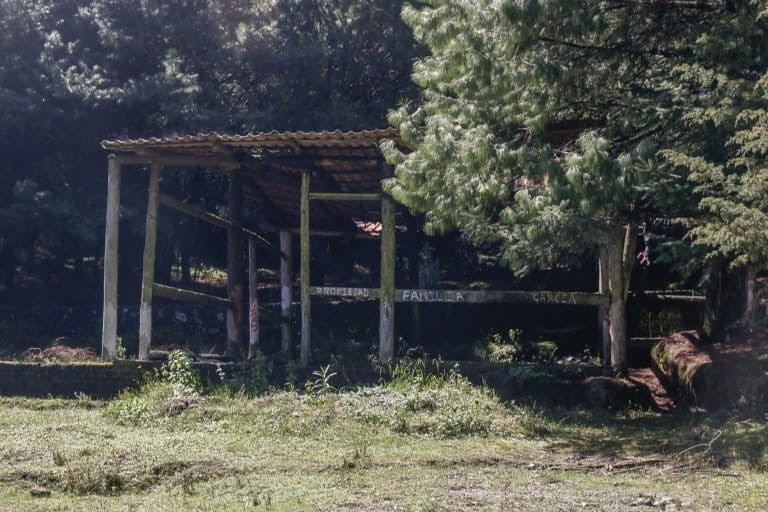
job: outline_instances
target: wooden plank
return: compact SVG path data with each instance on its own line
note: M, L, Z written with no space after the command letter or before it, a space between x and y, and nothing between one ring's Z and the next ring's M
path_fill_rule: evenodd
M300 253L301 262L300 266L301 296L301 338L300 357L301 363L305 366L309 364L311 351L311 308L310 285L310 203L309 199L310 189L310 174L308 170L302 171L300 215Z
M395 274L396 252L395 209L395 204L391 197L383 196L381 206L382 232L381 236L380 299L379 353L381 362L388 362L394 358L395 342Z
M550 304L596 306L608 304L608 295L596 293L539 291L459 290L415 289L396 289L394 293L394 302L425 303L498 303L538 304ZM374 300L380 297L380 289L376 288L346 287L338 286L310 287L310 292L313 296L336 297L363 300Z
M200 157L176 155L160 152L153 152L147 151L142 154L132 153L122 154L117 157L121 165L148 165L154 162L165 166L182 167L200 167L213 169L232 170L240 169L240 163L230 158L222 157Z
M165 194L159 194L159 202L165 206L169 207L186 214L204 221L210 224L226 229L231 229L235 226L229 221L198 208L177 200ZM258 234L241 226L240 228L244 234L253 239L263 247L272 248L271 244L265 239Z
M610 366L611 350L610 322L609 317L609 304L604 304L599 306L598 311L598 325L601 338L602 354L602 364L607 367ZM608 275L608 254L606 248L602 247L599 249L598 264L598 292L602 294L607 294L609 290Z
M145 242L143 256L143 265L141 289L141 298L139 318L139 341L138 360L148 360L151 345L152 329L152 307L156 249L159 184L161 169L161 165L153 162L150 167L147 207L145 229Z
M351 299L355 299L363 301L368 300L376 300L381 296L378 288L343 287L325 287L310 287L310 294L314 296L334 297L338 297Z
M229 191L229 220L232 226L228 229L227 246L227 287L228 297L231 305L226 314L227 339L227 355L234 359L239 359L242 351L241 330L243 322L243 250L242 235L243 197L242 176L239 171L230 172Z
M596 306L607 304L609 299L606 295L595 293L569 292L532 291L444 290L405 289L397 289L395 295L396 302L443 303L505 303L538 304L550 304Z
M282 230L279 235L281 255L280 264L280 280L281 292L280 296L281 304L281 317L284 320L281 325L281 347L283 358L289 361L293 356L293 327L292 323L293 313L292 300L293 302L293 293L292 289L293 279L293 234Z
M103 302L102 349L102 360L111 361L116 358L117 339L118 271L119 219L121 172L120 163L114 155L108 155L108 188L106 210L104 267Z
M248 240L248 272L249 294L249 347L248 354L249 358L254 357L258 352L260 348L260 314L258 296L258 273L256 253L256 242L252 238Z
M688 295L671 292L669 293L632 293L631 296L636 299L650 300L660 302L677 302L700 303L706 303L706 296L702 295Z
M343 231L321 230L310 230L310 236L329 237L333 237L376 240L377 238L361 231ZM281 230L291 233L299 234L301 230L298 228L281 228Z
M324 193L319 192L315 193L309 193L309 200L346 201L378 201L382 199L382 195L377 193Z
M209 305L217 307L230 308L232 302L225 298L210 295L192 291L154 283L153 286L153 295L162 298L175 301Z

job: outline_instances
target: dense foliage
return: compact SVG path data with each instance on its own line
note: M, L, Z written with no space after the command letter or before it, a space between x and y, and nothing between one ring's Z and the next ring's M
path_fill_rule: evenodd
M409 77L411 60L418 50L408 29L400 19L401 0L174 0L170 1L58 0L8 0L0 3L0 230L0 262L6 292L24 276L49 281L51 273L61 277L101 254L106 156L98 146L101 139L119 136L152 136L201 131L242 132L265 130L354 129L385 126L387 112L400 99L414 96ZM225 187L213 177L175 174L170 185L181 197L216 208ZM168 272L174 251L211 252L211 246L193 246L185 223L161 224L160 273ZM123 217L130 221L124 230L123 252L139 237L141 195L126 183ZM136 258L123 258L122 273L135 273Z
M477 242L497 244L507 264L517 272L563 263L565 256L598 247L606 249L614 305L627 292L638 228L659 218L698 217L697 196L684 163L696 158L720 163L730 158L726 143L741 112L755 103L754 86L766 68L768 45L762 1L642 2L579 0L480 1L432 0L405 9L404 18L431 53L416 63L413 76L424 92L423 102L404 106L390 115L413 151L401 154L390 147L389 158L399 166L389 189L400 201L427 215L427 228L436 232L459 227Z

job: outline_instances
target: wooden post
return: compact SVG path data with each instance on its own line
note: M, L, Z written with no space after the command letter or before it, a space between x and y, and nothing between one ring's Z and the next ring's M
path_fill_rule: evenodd
M150 171L145 230L145 243L143 255L143 267L141 289L141 298L139 320L139 347L138 356L139 360L149 360L152 332L152 308L155 266L155 262L157 231L157 218L159 199L159 184L161 169L161 165L153 162L150 166Z
M248 242L248 271L249 293L249 346L248 357L255 357L260 347L260 321L258 295L258 284L256 252L256 240L249 237Z
M748 263L745 268L744 272L745 276L745 303L744 316L745 324L749 326L753 325L756 321L758 316L757 279L760 268L760 265L753 263Z
M119 239L119 217L121 173L120 164L115 155L109 155L108 160L108 188L106 210L104 267L103 302L102 353L102 359L109 361L114 360L116 356L117 340L118 259Z
M722 285L722 258L719 256L715 256L708 262L707 276L705 312L703 324L703 333L708 338L713 338L720 332Z
M310 183L310 171L303 171L301 185L300 224L300 230L301 262L300 266L301 296L301 336L300 359L303 365L308 365L310 360L311 344L310 265L310 203L309 199Z
M598 324L602 345L602 362L604 366L610 366L611 362L611 337L610 332L609 309L608 305L600 305L598 308ZM598 271L599 276L598 293L607 294L609 290L608 277L608 251L602 246L599 250Z
M609 290L611 301L609 310L611 343L611 365L615 371L621 373L626 370L626 304L624 264L625 229L621 226L616 226L610 229L607 251L608 257Z
M395 207L394 202L388 195L382 199L381 209L382 229L381 239L380 298L380 322L379 345L381 362L386 362L392 360L394 356L395 340L394 326L395 322L395 251L396 247L395 232Z
M243 320L243 302L244 298L242 278L243 264L242 224L243 204L243 187L242 176L238 170L230 172L229 195L229 211L231 226L228 230L228 250L227 254L228 268L227 281L228 297L231 302L231 306L227 313L227 355L234 359L240 359L242 347L241 338L241 328Z
M290 360L293 356L293 338L292 333L293 329L292 324L293 311L292 306L293 297L292 290L293 279L292 254L292 234L287 231L280 231L279 235L281 256L280 262L281 308L281 316L284 321L281 325L281 345L282 355L285 360Z

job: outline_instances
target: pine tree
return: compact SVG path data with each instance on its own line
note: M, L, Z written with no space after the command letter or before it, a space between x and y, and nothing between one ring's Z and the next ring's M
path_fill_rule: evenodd
M458 227L478 244L498 243L504 262L517 273L558 264L568 253L581 253L595 247L604 247L612 305L610 313L612 365L621 371L626 365L625 303L632 269L638 225L682 208L675 201L695 193L686 176L675 176L670 158L682 154L717 159L749 87L766 56L765 20L758 15L762 2L577 0L428 0L418 7L406 7L402 15L431 54L415 63L413 77L424 93L421 102L391 112L390 121L399 128L409 151L386 147L388 160L397 165L396 177L386 185L397 200L426 215L426 229L435 233Z
M768 264L768 75L764 75L755 89L755 104L760 106L743 112L739 117L738 130L728 143L731 150L730 157L725 163L719 164L703 159L690 158L686 163L691 171L690 178L701 195L700 208L704 214L691 232L695 242L711 249L710 257L721 257L731 261L731 267L744 269L746 275L744 320L747 325L755 321L758 307L757 286L757 273Z

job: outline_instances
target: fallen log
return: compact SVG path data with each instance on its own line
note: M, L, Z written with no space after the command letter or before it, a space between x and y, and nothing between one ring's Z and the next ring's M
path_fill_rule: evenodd
M689 401L699 402L717 386L712 358L709 353L702 348L699 334L695 331L685 331L673 334L657 343L651 351L652 359L656 369L672 388Z

